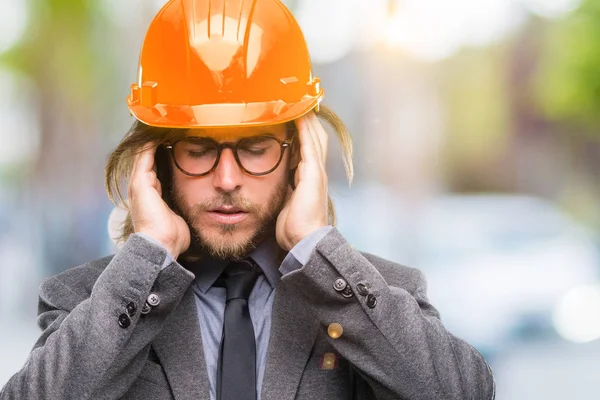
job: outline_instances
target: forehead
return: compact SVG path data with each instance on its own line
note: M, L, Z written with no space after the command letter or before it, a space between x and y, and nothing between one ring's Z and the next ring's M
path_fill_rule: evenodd
M281 138L285 137L287 130L287 124L276 124L257 127L229 127L211 128L191 129L187 131L186 136L208 137L220 141L235 141L244 138L255 136L267 135Z

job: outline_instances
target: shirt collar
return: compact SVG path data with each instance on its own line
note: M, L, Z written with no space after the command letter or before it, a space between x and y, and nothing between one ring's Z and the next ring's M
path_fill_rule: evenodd
M274 288L280 280L282 275L279 269L282 259L282 251L278 245L275 237L270 237L264 241L248 254L262 270L272 288ZM199 266L195 270L195 284L202 293L206 293L213 285L226 268L230 261L228 260L219 260L212 258L208 258L201 261Z
M261 269L266 277L272 288L276 286L280 280L282 275L279 269L284 255L274 236L262 242L257 248L252 251L249 255L257 264Z

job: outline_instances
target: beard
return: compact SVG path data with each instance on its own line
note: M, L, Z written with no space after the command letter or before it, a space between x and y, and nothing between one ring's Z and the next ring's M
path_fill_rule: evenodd
M267 203L262 205L256 204L244 198L236 192L222 192L211 198L191 206L187 206L183 194L174 187L172 192L173 206L174 211L184 219L189 227L191 236L190 248L181 256L185 259L199 259L206 255L216 259L224 260L241 259L268 237L275 235L276 224L278 216L284 206L288 189L287 181L283 179L278 185L274 187ZM201 214L222 206L231 206L242 209L255 218L255 222L250 233L244 236L235 237L236 233L240 232L243 221L237 224L218 224L217 234L210 234L197 226L196 222Z

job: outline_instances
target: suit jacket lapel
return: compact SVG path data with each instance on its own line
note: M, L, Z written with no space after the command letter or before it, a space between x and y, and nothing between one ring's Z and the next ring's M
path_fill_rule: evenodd
M165 321L163 331L154 342L153 346L164 369L176 400L190 399L209 400L209 384L198 319L193 290L191 285L184 295L179 305Z
M281 281L277 286L273 306L270 338L261 396L262 400L291 400L295 398L298 387L317 334L319 325L317 321L310 313L309 308L305 303L303 299L291 293L287 288L285 282Z

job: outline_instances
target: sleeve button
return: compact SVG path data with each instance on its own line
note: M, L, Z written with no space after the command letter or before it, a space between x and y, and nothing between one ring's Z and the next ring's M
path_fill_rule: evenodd
M366 301L367 306L370 308L374 308L377 304L377 298L372 294L368 294Z
M137 310L137 307L135 303L134 302L130 302L126 307L127 314L131 317L133 317L135 314Z
M131 320L127 314L121 314L118 319L119 326L123 328L127 328L130 326L131 322Z
M339 278L335 280L333 286L334 290L338 292L342 292L348 286L346 281L342 278Z
M370 293L369 292L367 288L364 284L358 284L356 287L358 294L362 296L366 296Z
M147 299L147 302L150 306L155 307L159 305L160 303L160 298L158 294L154 293L150 293L150 294Z
M145 315L149 313L151 310L151 309L150 305L146 302L143 306L141 312L141 314Z
M350 286L348 284L345 289L341 292L342 296L346 298L350 298L354 296L354 295Z

